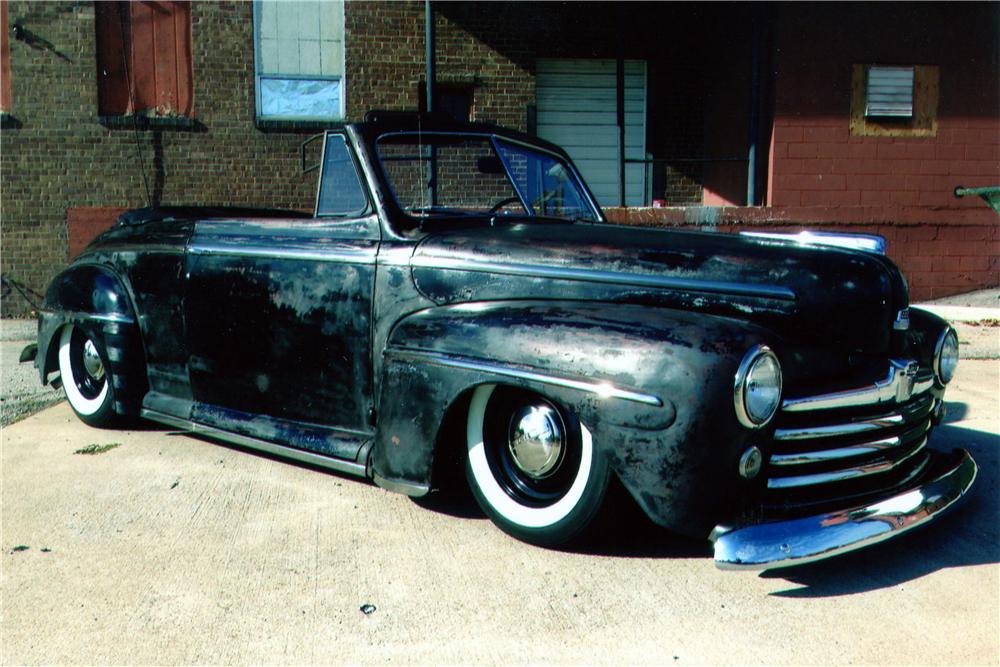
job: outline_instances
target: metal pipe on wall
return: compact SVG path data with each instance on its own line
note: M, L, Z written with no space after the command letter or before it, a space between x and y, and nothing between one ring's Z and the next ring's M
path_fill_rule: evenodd
M425 88L426 100L426 108L427 112L433 112L434 108L433 102L434 92L435 70L435 43L434 14L431 0L425 0L425 44L426 52L425 56L426 66L426 84Z
M756 206L756 183L758 148L760 95L760 85L761 29L757 7L751 9L752 14L751 43L751 82L748 136L747 194L746 202L747 206Z

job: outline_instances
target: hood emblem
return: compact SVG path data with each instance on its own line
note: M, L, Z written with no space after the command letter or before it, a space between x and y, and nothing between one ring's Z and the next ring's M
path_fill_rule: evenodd
M899 403L906 402L912 397L919 365L916 361L909 361L896 366L896 376L897 380L896 391L896 401Z

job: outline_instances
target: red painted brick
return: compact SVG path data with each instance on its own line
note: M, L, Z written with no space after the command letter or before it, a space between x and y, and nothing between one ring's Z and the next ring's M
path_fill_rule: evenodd
M789 174L775 177L774 184L775 192L787 190L809 190L818 189L819 185L819 180L817 176L813 175L805 175Z
M772 206L801 206L801 192L797 190L790 190L780 191L774 190L772 197Z
M931 175L946 175L950 173L950 159L937 158L932 160L930 159L921 161L919 167L919 173ZM951 147L960 149L962 147Z
M849 136L849 133L846 122L841 125L824 127L805 127L803 130L802 140L805 142L820 143L846 143Z
M862 159L857 161L854 170L855 173L862 174L872 174L870 175L884 174L891 171L887 165L887 161L875 159Z
M892 203L890 192L885 190L864 190L860 192L860 204L865 205L883 205Z
M958 268L962 270L977 271L981 271L985 272L990 270L990 258L983 255L981 256L964 256L959 258Z
M911 143L903 144L903 149L905 157L919 160L934 159L936 156L934 143L930 143L929 140L923 140L919 143Z
M907 152L907 148L905 145L895 144L879 144L877 148L877 158L892 160L904 159L908 157Z
M877 156L877 146L875 143L865 142L866 143L848 144L848 155L852 158L856 158L875 159Z
M877 189L889 191L902 190L906 189L907 181L907 176L894 174L882 174L875 177L874 182Z
M946 143L939 140L935 145L935 153L934 157L938 159L951 160L960 160L965 158L965 149L964 145Z
M909 191L942 190L941 179L932 175L907 175L905 178L905 189Z
M836 190L810 190L801 192L801 202L803 206L832 205L837 206L856 205L860 204L860 193L856 191Z
M907 257L901 264L905 269L906 273L918 274L924 272L930 272L932 269L932 258L921 256ZM895 248L899 252L901 244L897 241Z
M940 227L932 225L922 225L897 229L897 233L899 238L908 242L937 240Z
M788 154L789 158L814 158L818 157L818 148L817 144L809 143L790 143L788 146Z
M951 192L933 191L923 190L919 192L919 199L918 201L920 206L938 207L949 207L953 202L953 196Z
M908 190L903 190L899 191L892 191L888 193L890 203L895 204L909 206L915 206L919 204L919 192Z
M774 130L774 139L776 143L796 143L803 141L803 128L800 126L785 125L776 120Z
M847 158L851 157L851 147L846 143L833 144L829 143L821 143L817 149L821 157L830 158Z
M1000 148L996 145L965 145L965 160L974 160L991 161L995 164L1000 158Z
M989 129L979 130L977 138L977 143L991 145L996 145L1000 144L1000 128L996 128L994 129Z
M995 161L966 160L959 162L952 162L950 172L952 175L975 176L994 177L1000 175L1000 165Z

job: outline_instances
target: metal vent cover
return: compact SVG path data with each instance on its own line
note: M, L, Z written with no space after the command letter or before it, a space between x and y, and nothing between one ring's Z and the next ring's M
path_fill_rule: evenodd
M912 118L913 114L914 67L882 66L872 66L868 67L865 116L872 117Z

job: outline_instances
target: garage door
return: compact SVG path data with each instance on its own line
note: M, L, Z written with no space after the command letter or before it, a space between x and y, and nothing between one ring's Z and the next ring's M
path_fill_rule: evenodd
M536 83L537 133L539 137L561 145L571 156L602 206L620 206L619 147L619 130L617 122L616 60L539 59L536 64ZM645 155L646 117L646 61L627 60L624 65L625 159L643 159ZM626 204L632 206L644 205L646 197L645 167L641 164L626 164Z

